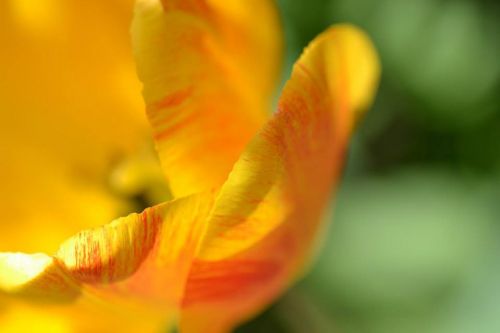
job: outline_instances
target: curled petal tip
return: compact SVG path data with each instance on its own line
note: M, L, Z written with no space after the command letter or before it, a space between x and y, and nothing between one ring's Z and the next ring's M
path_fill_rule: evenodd
M354 120L357 121L372 104L378 84L380 75L380 61L374 45L368 35L360 28L351 24L338 24L330 27L321 34L306 48L300 62L296 62L296 66L303 66L314 75L318 75L320 80L323 79L334 101L344 105L341 106L354 112Z

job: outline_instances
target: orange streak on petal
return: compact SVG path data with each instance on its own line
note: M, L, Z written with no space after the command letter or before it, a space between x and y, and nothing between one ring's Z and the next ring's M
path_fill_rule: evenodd
M176 91L166 96L162 99L156 103L152 103L150 107L148 108L148 112L153 116L155 112L159 112L163 109L178 106L184 102L188 98L192 95L193 91L193 86L189 86L189 87Z
M257 291L255 288L255 283L263 282L274 276L280 267L274 263L251 260L232 261L228 260L214 263L210 262L195 261L191 270L187 284L186 291L187 297L183 299L183 306L187 307L197 303L206 301L215 302L226 299L230 297L244 298L252 293Z

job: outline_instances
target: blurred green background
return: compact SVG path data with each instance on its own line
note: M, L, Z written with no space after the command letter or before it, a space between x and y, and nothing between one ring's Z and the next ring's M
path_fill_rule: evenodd
M324 245L310 273L294 288L256 319L240 328L237 332L293 332L386 333L398 332L441 333L500 333L500 186L500 30L500 4L495 1L455 0L280 0L279 4L286 32L287 54L284 77L288 77L291 66L308 42L332 23L351 22L363 27L372 37L381 56L383 75L375 105L359 128L351 148L342 184L327 218L332 220Z

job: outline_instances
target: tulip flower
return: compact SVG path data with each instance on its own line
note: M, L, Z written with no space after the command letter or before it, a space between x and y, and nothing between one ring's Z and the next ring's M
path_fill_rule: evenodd
M98 227L83 230L61 242L54 254L10 252L0 253L0 330L20 331L35 325L39 330L56 332L161 331L170 325L177 325L181 332L225 332L259 312L301 276L314 251L322 225L322 213L339 178L349 139L355 126L371 103L378 80L379 68L377 56L368 36L352 25L333 26L314 39L297 61L283 90L275 114L269 112L280 64L281 36L276 7L268 0L252 0L235 2L202 0L137 0L132 26L132 45L152 133L172 198L164 195L163 202ZM19 174L29 173L26 179L43 178L40 182L16 184L15 178L2 181L14 182L10 195L20 187L27 193L38 185L49 191L58 174L43 182L52 167L30 168L47 157L46 150L63 145L54 155L74 165L95 163L94 170L110 156L109 148L140 140L134 137L134 126L120 127L128 120L123 109L106 103L117 83L94 81L106 86L101 90L89 85L88 92L73 91L79 83L96 78L82 69L69 80L61 80L75 85L46 93L55 101L60 97L64 106L55 124L44 125L44 107L22 122L35 122L36 133L17 134L18 140L51 136L32 151L22 152L30 165L19 165ZM33 81L67 73L65 68L58 69L47 45L49 70L45 71L43 63L32 62L20 82L13 70L4 85L31 84L36 98L24 98L28 92L20 90L8 103L15 110L17 101L35 109L44 95L35 88ZM59 209L70 211L84 205L84 211L101 210L102 201L82 203L79 196L83 189L69 182L65 188L78 194L54 204L41 203L52 196L47 192L34 205L24 204L23 209L32 212L42 209L57 213ZM74 224L63 215L47 224L43 218L25 226L40 229L37 243L43 242L49 228ZM101 52L80 44L74 48L95 57L96 67L105 74L112 70ZM87 146L73 146L71 139L79 135L96 140ZM111 5L102 12L101 2L89 2L95 5L94 12L105 17L115 10ZM122 84L120 97L125 100L136 93L131 85ZM82 98L76 103L64 105L65 93ZM31 59L30 45L21 44L18 51ZM7 206L8 223L16 223L16 214L10 214ZM113 48L102 46L112 58ZM111 25L114 21L102 19L104 26ZM34 234L23 228L16 233ZM144 167L133 172L142 176Z

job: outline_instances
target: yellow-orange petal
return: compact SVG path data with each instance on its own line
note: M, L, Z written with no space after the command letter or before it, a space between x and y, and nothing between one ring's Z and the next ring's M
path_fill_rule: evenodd
M281 51L281 38L277 13L271 0L250 0L231 2L216 0L194 0L190 1L170 0L139 0L137 4L132 33L139 76L144 84L143 94L147 105L147 112L154 134L163 167L174 195L178 197L220 186L226 178L234 163L248 142L265 121L279 70ZM258 16L258 25L254 22Z
M378 58L369 38L357 28L347 25L340 25L331 28L316 38L305 51L294 67L291 78L284 88L277 113L251 143L236 165L217 198L199 254L191 269L184 299L182 326L185 332L224 332L243 319L249 317L269 302L293 281L308 259L321 226L321 217L331 192L337 184L353 125L359 116L359 109L366 106L373 97L379 74Z
M52 315L58 316L75 310L75 327L89 327L78 319L97 316L101 325L110 329L119 318L133 315L135 324L146 326L152 323L167 323L174 320L183 294L189 268L198 248L200 239L205 227L206 218L212 206L212 193L194 195L152 207L139 214L132 214L99 228L83 231L64 242L55 256L0 253L0 296L15 300L21 298L51 304ZM11 307L7 304L7 310ZM127 318L122 319L129 322Z

